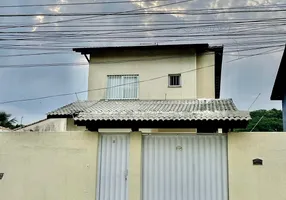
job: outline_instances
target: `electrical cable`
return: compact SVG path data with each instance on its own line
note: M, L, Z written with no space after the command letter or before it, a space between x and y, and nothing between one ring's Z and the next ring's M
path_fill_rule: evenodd
M86 93L92 91L97 91L104 90L112 88L119 87L125 85L130 84L132 83L128 83L126 84L122 84L110 87L105 87L92 89L81 91L69 93L65 93L53 95L44 96L40 97L23 99L13 100L6 101L0 102L0 105L4 104L20 102L24 102L31 101L47 99L52 98L59 97L68 96L76 94ZM153 77L155 78L146 79L141 81L135 82L133 83L142 83L157 80L163 78L168 77L168 75L162 75L164 76ZM204 69L209 67L213 67L215 65L207 65L209 66L205 66L198 69L193 69L180 72L177 73L179 74L183 74L188 73L199 70ZM228 61L225 63L230 63L236 61L236 59Z

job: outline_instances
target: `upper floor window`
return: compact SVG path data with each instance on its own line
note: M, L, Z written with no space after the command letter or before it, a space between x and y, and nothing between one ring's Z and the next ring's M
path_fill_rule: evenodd
M169 77L169 87L180 87L181 85L181 74L170 74Z
M139 88L139 79L138 75L108 75L107 86L107 99L136 99L138 98Z

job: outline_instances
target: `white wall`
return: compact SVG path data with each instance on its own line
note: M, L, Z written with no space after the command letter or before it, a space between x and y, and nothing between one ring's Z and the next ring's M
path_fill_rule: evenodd
M166 76L162 78L147 82L140 83L139 92L139 98L142 99L165 99L189 99L196 98L196 71L182 74L182 88L168 88L168 74L174 74L190 70L196 70L196 55L194 50L191 49L187 52L169 52L159 51L145 52L135 51L119 52L115 54L101 55L96 54L91 57L91 62L89 72L89 90L96 88L105 88L107 85L107 75L139 74L139 80L142 81L157 77ZM89 100L93 100L104 99L106 96L106 90L101 90L97 91L90 91L88 97Z
M97 162L98 132L57 132L53 133L19 132L0 133L0 173L4 173L4 177L0 182L0 199L3 200L95 200Z

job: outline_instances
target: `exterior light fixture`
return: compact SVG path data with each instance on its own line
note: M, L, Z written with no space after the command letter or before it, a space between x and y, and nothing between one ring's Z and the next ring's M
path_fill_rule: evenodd
M4 175L4 173L0 173L0 179L1 181Z

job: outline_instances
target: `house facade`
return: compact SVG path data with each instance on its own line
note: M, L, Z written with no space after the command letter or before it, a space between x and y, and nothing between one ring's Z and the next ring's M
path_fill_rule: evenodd
M20 132L0 132L0 199L27 200L61 200L66 199L107 200L253 200L286 199L286 164L286 133L240 133L228 132L233 128L245 127L250 117L248 112L238 111L232 99L219 99L222 52L222 47L210 47L204 43L199 45L171 45L140 47L85 48L74 50L83 53L90 62L89 85L89 100L71 103L47 114L49 119L24 127L28 131ZM60 122L61 132L49 131L56 128L48 122L54 121ZM174 70L165 59L166 54L172 59L178 59L173 62ZM151 68L152 61L158 63ZM197 63L207 63L202 65ZM143 84L148 83L148 87Z
M88 86L88 101L78 101L48 113L48 118L67 118L74 121L76 126L83 127L97 135L98 141L97 166L96 181L96 199L101 200L128 200L147 200L170 199L187 200L192 199L207 200L214 198L221 200L228 200L228 193L227 132L233 128L245 127L250 117L248 112L239 111L231 99L220 99L220 87L223 52L223 46L211 47L207 44L181 44L175 45L87 48L73 49L84 55L90 64Z
M68 118L75 120L75 124L79 126L85 126L89 129L97 130L101 128L109 129L122 128L134 129L145 128L145 131L158 132L167 131L176 128L180 131L195 132L199 131L210 132L217 132L218 128L227 130L237 126L244 126L247 121L247 117L243 119L244 114L236 109L232 101L219 102L223 51L223 47L219 46L211 47L207 44L178 44L174 45L137 46L121 47L79 48L73 50L84 55L90 63L88 83L88 100L83 102L75 102L48 114L48 118ZM118 123L120 119L109 124L108 122L121 112L130 113L139 113L143 116L142 109L150 114L154 113L161 113L162 117L167 117L163 114L172 115L180 115L182 120L178 123L170 123L173 119L169 117L169 120L153 120L153 123L146 123L147 119L137 119L135 123L132 118ZM107 120L98 119L94 124L93 118L85 119L86 115L99 115L112 116ZM188 123L189 117L183 118L182 115L189 115L191 112L193 116L197 116L199 120L193 120L192 123ZM210 119L208 114L218 114L224 119L214 123L214 121L220 119ZM123 109L119 111L109 112L114 108L119 106ZM228 120L233 117L238 117L242 116L241 120ZM200 123L204 120L208 120L210 126ZM177 110L176 107L187 107L187 110ZM223 105L221 108L215 107L221 103L230 105ZM105 108L106 113L102 113L100 107ZM201 110L209 112L194 113ZM164 108L164 104L169 104L168 108ZM136 110L141 106L140 110ZM96 112L89 112L93 110ZM190 128L187 130L183 128Z
M90 63L88 91L88 100L75 102L48 113L48 120L61 119L67 119L67 122L85 130L64 132L34 133L23 133L16 135L0 134L0 141L3 145L1 159L11 164L11 157L15 166L24 166L20 171L18 180L30 182L29 186L41 182L35 191L30 193L24 188L16 189L14 193L5 192L5 198L10 199L43 199L150 200L219 200L238 199L229 196L238 191L229 189L230 174L234 177L239 177L237 173L230 173L229 153L236 154L237 147L233 149L228 146L229 142L228 133L232 128L245 128L250 118L249 113L238 110L231 99L220 99L220 87L223 52L223 47L211 47L207 44L174 44L168 45L119 47L83 48L73 50L84 55ZM17 176L12 175L19 169L5 164L2 170L6 171L2 192L6 189L13 186ZM45 169L46 173L41 173L41 169Z
M155 46L123 47L90 48L78 49L73 49L77 52L90 55L90 62L88 86L88 100L115 99L119 100L126 99L154 100L171 99L185 99L208 98L219 98L220 82L223 52L223 47L210 47L206 44L198 45L167 45ZM116 84L121 86L113 88ZM109 88L100 90L97 88ZM134 84L127 83L138 82Z

